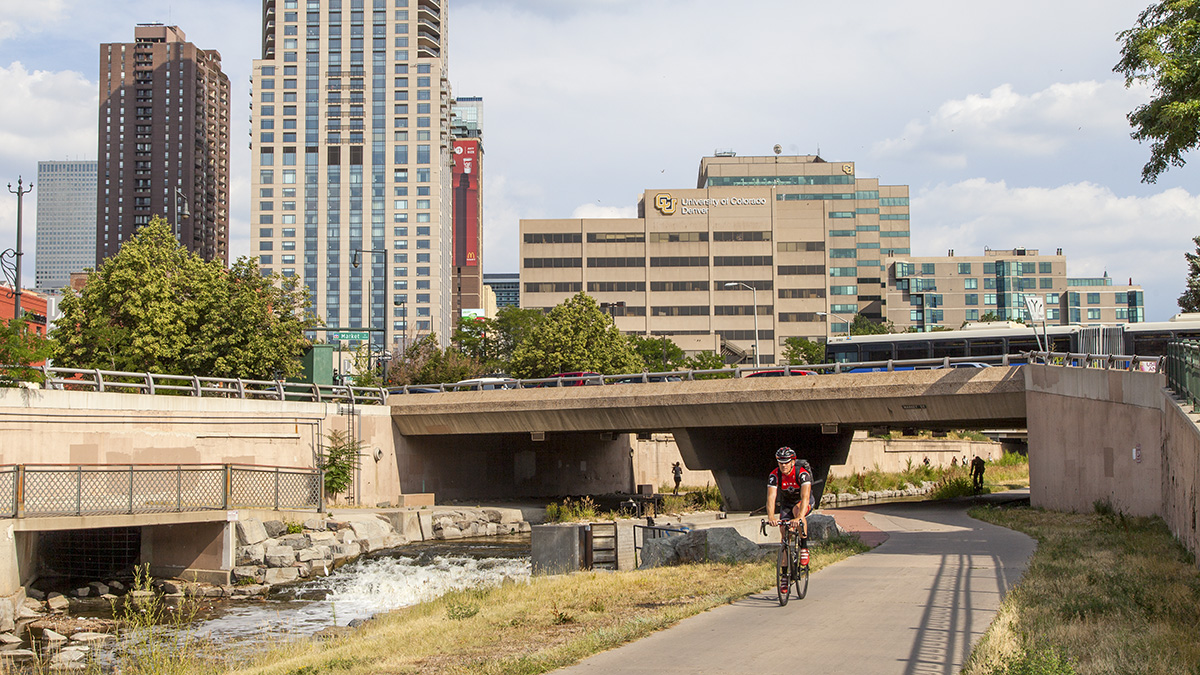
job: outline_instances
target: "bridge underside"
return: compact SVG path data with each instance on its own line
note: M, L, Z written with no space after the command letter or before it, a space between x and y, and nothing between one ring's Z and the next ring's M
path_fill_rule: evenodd
M543 496L634 490L629 432L673 432L688 469L712 470L730 509L752 510L765 505L765 477L774 465L773 450L787 444L812 463L818 481L827 477L830 465L845 463L854 429L954 429L1025 427L1025 379L1018 368L991 368L681 382L393 396L389 401L398 432L397 453L403 492L435 492L445 499L515 496Z

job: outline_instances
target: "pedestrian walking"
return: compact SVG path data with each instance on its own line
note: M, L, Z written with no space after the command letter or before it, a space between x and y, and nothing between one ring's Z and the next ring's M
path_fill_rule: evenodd
M971 462L971 474L974 491L977 493L981 492L983 488L983 480L985 468L985 462L977 454Z
M677 495L682 481L682 468L679 462L675 462L672 467L672 471L674 480L674 489L673 494Z

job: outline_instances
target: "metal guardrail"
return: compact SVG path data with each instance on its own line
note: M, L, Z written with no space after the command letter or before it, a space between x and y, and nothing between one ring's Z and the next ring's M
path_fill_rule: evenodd
M1059 352L1030 352L1027 359L1031 363L1039 363L1047 365L1058 365L1066 367L1075 367L1101 369L1136 370L1146 372L1160 372L1163 368L1163 362L1169 357L1163 356L1140 356Z
M245 508L321 510L324 500L324 476L319 469L238 465L175 464L168 465L0 465L0 518L173 513Z
M1180 341L1169 343L1164 367L1166 372L1168 387L1179 396L1191 404L1193 413L1200 412L1200 341Z
M387 390L379 387L360 387L232 378L204 377L197 376L50 367L43 366L31 369L42 373L44 380L43 387L52 389L151 394L168 394L204 397L313 402L346 402L360 404L383 404L388 394ZM0 366L0 370L8 370L13 367Z

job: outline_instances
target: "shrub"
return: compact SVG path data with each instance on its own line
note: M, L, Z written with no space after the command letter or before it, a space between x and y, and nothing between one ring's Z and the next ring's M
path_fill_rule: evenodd
M324 473L324 483L326 494L332 496L344 492L352 483L355 469L359 467L360 455L365 447L360 440L351 438L347 431L333 430L327 434L327 444L322 455L318 459L317 465Z
M1076 671L1070 660L1060 649L1050 648L1021 654L1011 661L1007 663L999 675L1076 675Z

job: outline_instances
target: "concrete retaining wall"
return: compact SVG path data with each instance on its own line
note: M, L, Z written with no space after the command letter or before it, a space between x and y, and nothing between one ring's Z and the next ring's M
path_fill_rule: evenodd
M1190 413L1191 405L1181 406L1178 401L1165 396L1163 420L1163 465L1162 488L1164 499L1162 514L1170 529L1193 553L1200 554L1200 532L1197 527L1200 516L1200 504L1197 497L1200 492L1200 434L1197 430L1200 415Z

